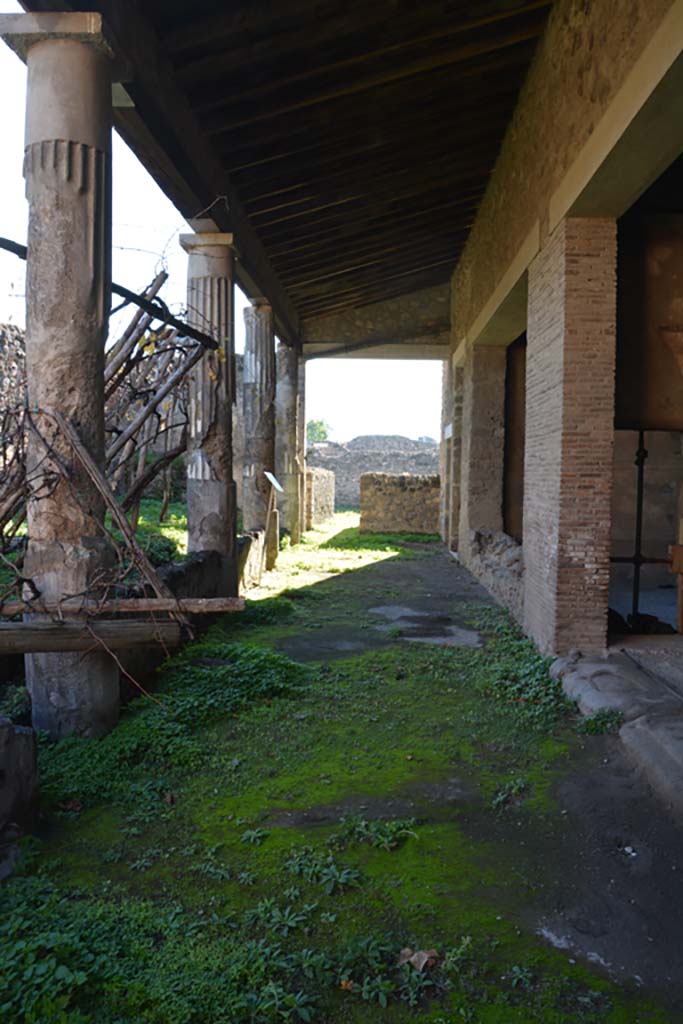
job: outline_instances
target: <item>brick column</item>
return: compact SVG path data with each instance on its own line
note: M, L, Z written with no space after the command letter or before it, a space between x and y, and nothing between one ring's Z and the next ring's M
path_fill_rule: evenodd
M276 476L283 487L283 492L279 497L281 525L289 532L293 544L299 543L301 531L300 526L301 515L300 498L302 466L299 456L299 441L298 418L299 408L298 393L299 371L299 353L296 347L279 343L276 356L275 447Z
M220 344L216 351L207 351L193 372L189 385L189 424L187 470L188 548L191 552L216 551L224 561L218 591L220 596L237 594L236 519L236 496L232 470L232 376L234 341L233 318L233 235L204 232L180 236L180 243L188 255L188 319L194 325L211 334Z
M466 566L471 562L473 532L479 530L501 531L502 526L504 408L506 350L502 347L478 346L468 351L463 372L463 393L460 488L459 553Z
M461 466L463 395L464 373L462 366L454 366L452 370L452 432L451 455L451 489L449 499L448 547L452 550L458 550L460 508Z
M524 623L543 653L565 653L573 647L588 652L602 649L606 643L610 548L616 312L616 224L611 219L567 219L558 226L530 267L529 276L524 505L524 540L525 566Z
M28 544L23 573L34 581L46 602L55 602L67 595L87 592L112 560L102 532L104 503L56 427L52 414L59 413L75 427L85 447L101 468L104 458L104 350L110 304L111 224L111 58L99 14L1 15L0 30L6 42L27 60L28 75L24 172L29 211L26 299L26 361L28 406L38 431L27 431L26 471L30 483L27 504ZM33 725L55 737L71 734L103 735L117 722L119 703L118 667L106 653L94 651L26 655L26 680L32 700Z

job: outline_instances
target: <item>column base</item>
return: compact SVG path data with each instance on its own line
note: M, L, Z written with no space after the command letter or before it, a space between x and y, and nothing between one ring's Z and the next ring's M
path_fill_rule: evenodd
M25 656L26 681L32 702L32 724L35 729L45 731L54 739L75 735L87 737L101 737L110 732L117 723L119 715L119 670L112 658L104 652L79 653L32 654Z

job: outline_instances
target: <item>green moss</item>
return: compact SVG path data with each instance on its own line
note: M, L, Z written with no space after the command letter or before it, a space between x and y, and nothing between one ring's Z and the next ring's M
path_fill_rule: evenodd
M523 910L553 869L538 856L566 827L553 799L554 783L579 742L566 705L538 655L499 611L472 605L467 611L487 641L480 651L398 644L306 669L271 648L314 622L337 627L356 621L362 601L375 594L367 566L398 553L359 545L323 547L333 533L352 529L347 517L282 557L316 588L297 588L289 570L281 569L279 588L263 589L243 617L229 616L161 669L155 695L164 705L135 701L114 733L100 741L70 740L40 746L44 789L44 835L37 854L0 892L0 1017L18 1021L176 1024L298 1021L470 1021L503 1024L664 1024L667 1014L545 945L518 924ZM443 959L420 979L396 965L401 948L437 949ZM383 846L366 838L393 834L387 820L415 819L400 842ZM331 579L330 557L357 561L362 571ZM493 810L494 795L515 778L525 780L522 790ZM39 964L48 984L27 985L25 971ZM363 830L348 826L349 814L366 822Z

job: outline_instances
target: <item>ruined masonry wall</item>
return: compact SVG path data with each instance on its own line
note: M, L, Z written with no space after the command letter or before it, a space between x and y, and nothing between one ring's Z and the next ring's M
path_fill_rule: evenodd
M434 534L439 532L440 491L440 479L438 475L396 475L381 473L364 473L360 480L361 514L360 532L390 533L399 532Z
M331 518L334 513L335 505L335 476L333 472L317 467L306 467L306 481L304 529L309 530Z
M360 479L363 473L420 474L436 474L439 470L439 446L433 442L418 441L395 435L374 435L358 437L344 445L329 442L309 447L306 463L333 471L335 475L336 505L337 509L347 508L358 509L360 505Z

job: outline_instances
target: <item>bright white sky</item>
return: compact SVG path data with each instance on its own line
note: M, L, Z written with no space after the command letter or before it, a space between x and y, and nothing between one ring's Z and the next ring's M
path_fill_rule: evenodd
M438 439L440 431L441 363L437 361L319 360L307 364L306 418L326 420L331 427L333 440L344 441L361 434L403 434L412 438L426 435ZM163 265L171 275L161 295L175 312L184 309L186 260L176 236L189 227L121 139L115 133L113 151L114 175L113 214L113 276L119 283L141 291ZM0 117L0 235L24 243L27 235L27 212L22 174L26 67L0 40L0 96L4 97ZM24 266L17 258L0 250L0 321L24 325ZM243 308L247 301L239 290L236 296L236 349L243 349ZM0 10L7 13L22 10L14 0L0 0Z

